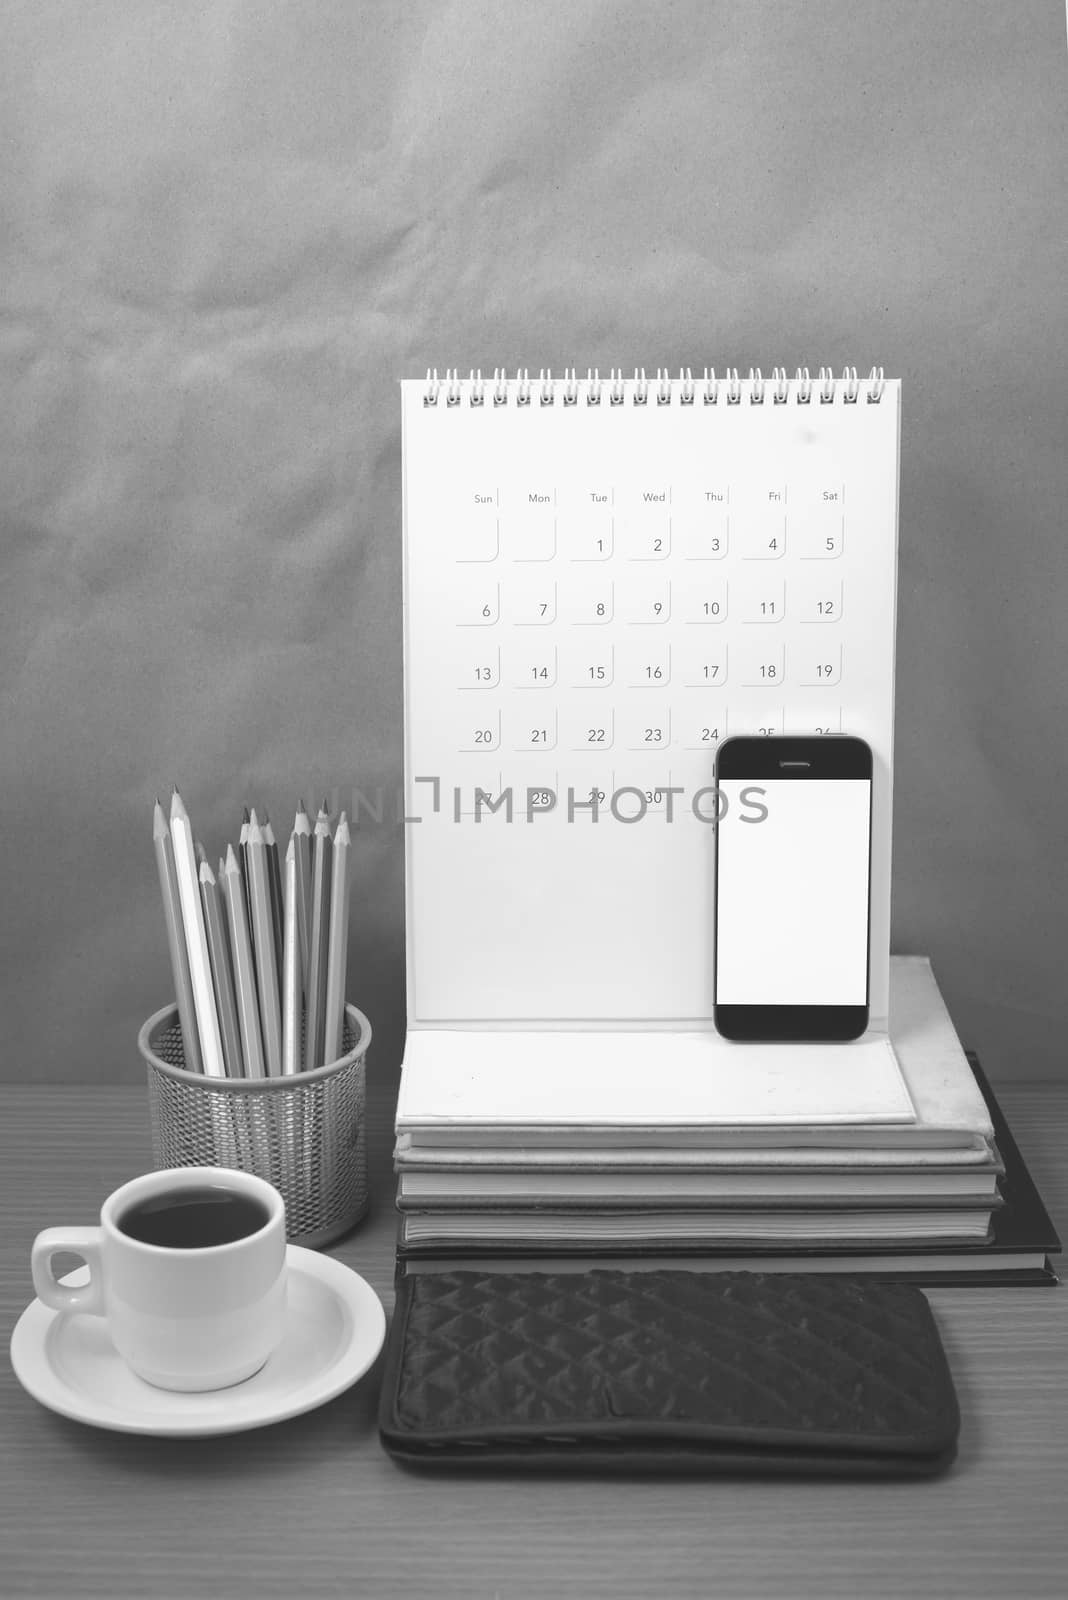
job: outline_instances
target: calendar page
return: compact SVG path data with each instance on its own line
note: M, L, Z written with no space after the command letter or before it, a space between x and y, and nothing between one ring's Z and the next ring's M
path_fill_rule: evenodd
M896 381L776 375L772 378L621 379L436 377L403 383L408 1011L410 1027L712 1027L715 750L734 734L859 734L874 750L871 971L871 1024L884 1028L888 1005L892 748L900 393Z

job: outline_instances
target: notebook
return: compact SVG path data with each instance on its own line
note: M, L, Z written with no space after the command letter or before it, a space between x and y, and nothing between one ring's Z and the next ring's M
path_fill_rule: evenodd
M1005 1168L1001 1186L1003 1203L992 1211L988 1241L947 1248L936 1241L914 1241L902 1252L886 1241L874 1249L843 1243L835 1246L795 1243L783 1248L769 1242L754 1251L743 1245L717 1245L714 1250L702 1252L700 1245L678 1246L662 1252L646 1247L636 1256L616 1246L599 1248L596 1259L580 1253L561 1255L528 1247L497 1256L492 1245L425 1247L422 1255L405 1246L402 1233L398 1247L398 1271L403 1275L449 1270L463 1264L491 1270L582 1271L607 1259L637 1271L672 1265L702 1272L745 1270L862 1274L903 1279L924 1283L1049 1285L1058 1281L1049 1259L1062 1246L993 1091L974 1056L967 1057Z
M735 1149L745 1141L763 1144L776 1135L787 1145L814 1131L841 1128L852 1139L856 1126L912 1125L915 1111L888 1039L873 1034L849 1046L732 1044L713 1033L676 1033L667 1051L663 1035L618 1031L600 1033L598 1051L590 1050L582 1033L473 1033L465 1040L462 1062L451 1051L455 1036L424 1030L408 1036L398 1097L396 1128L418 1142L445 1144L455 1141L492 1147L518 1142L553 1146L580 1143L680 1145L688 1141L715 1142L723 1134Z
M927 1242L944 1243L982 1243L990 1231L990 1206L920 1211L894 1205L894 1210L789 1210L611 1211L406 1211L400 1223L403 1246L499 1246L500 1250L551 1250L555 1248L642 1250L680 1246L753 1245L772 1243L781 1250L791 1245L826 1245Z
M408 1031L493 1029L610 1032L613 1028L712 1029L713 775L716 746L732 733L858 733L874 750L871 975L872 1026L885 1029L888 1004L891 789L900 391L897 381L776 372L771 376L574 376L437 378L403 383Z
M493 1145L423 1144L405 1133L396 1137L393 1157L397 1172L435 1171L490 1172L652 1172L722 1171L768 1172L788 1166L788 1170L818 1173L849 1168L899 1174L915 1180L924 1172L950 1172L960 1169L982 1172L1000 1170L993 1149L984 1141L953 1148L911 1148L854 1145L846 1149L815 1146L717 1146L686 1144L678 1146L598 1146L510 1144Z
M988 1238L991 1214L989 1205L977 1208L864 1210L828 1209L706 1209L696 1212L643 1210L586 1212L566 1211L405 1212L401 1221L401 1240L404 1247L531 1249L582 1248L597 1251L607 1248L632 1249L771 1244L780 1249L794 1242L808 1246L887 1243L898 1246L912 1242L981 1243Z
M947 1150L967 1152L977 1162L989 1161L993 1125L926 957L894 956L891 962L890 1044L880 1035L869 1035L848 1050L839 1045L772 1046L734 1045L713 1033L677 1034L672 1051L663 1053L664 1034L613 1033L607 1062L598 1052L560 1050L560 1033L466 1034L464 1062L453 1060L444 1030L418 1030L408 1035L398 1099L396 1130L410 1148L544 1149L558 1152L655 1148L778 1152L779 1164L789 1164L801 1147L832 1153L835 1163L853 1160L853 1153L894 1148L931 1152L937 1162Z
M992 1164L975 1170L963 1167L953 1171L890 1172L817 1170L813 1171L638 1171L621 1167L609 1172L576 1172L561 1168L545 1171L400 1171L396 1201L399 1209L450 1209L568 1207L645 1207L682 1208L689 1204L724 1206L860 1206L892 1203L934 1207L943 1199L993 1202L997 1194L997 1170Z

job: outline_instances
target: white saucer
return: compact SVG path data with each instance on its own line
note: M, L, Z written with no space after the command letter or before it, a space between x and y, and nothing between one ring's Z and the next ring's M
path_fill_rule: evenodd
M286 1328L280 1345L265 1366L251 1378L230 1388L203 1394L175 1393L155 1388L133 1374L114 1350L102 1317L54 1312L35 1299L22 1315L13 1332L10 1349L12 1366L23 1387L45 1406L67 1417L111 1430L141 1434L200 1436L240 1432L287 1419L318 1407L355 1383L373 1364L385 1337L386 1318L379 1297L363 1278L335 1259L292 1244L287 1247L288 1305ZM83 1267L61 1279L65 1285L87 1282L88 1269Z

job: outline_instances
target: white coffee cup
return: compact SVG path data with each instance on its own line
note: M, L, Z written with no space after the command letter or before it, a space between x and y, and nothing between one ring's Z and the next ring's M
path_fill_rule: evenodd
M40 1301L59 1311L105 1317L112 1342L128 1366L145 1381L167 1390L202 1392L223 1388L246 1380L264 1365L282 1337L286 1306L286 1238L284 1201L276 1188L256 1175L219 1167L186 1167L157 1171L135 1178L112 1193L102 1205L99 1227L56 1227L37 1235L32 1248L33 1283ZM252 1200L264 1217L262 1225L230 1242L192 1247L144 1242L123 1231L121 1223L138 1205L175 1195L208 1189ZM76 1288L58 1283L52 1271L52 1257L62 1251L83 1257L89 1268L89 1283Z

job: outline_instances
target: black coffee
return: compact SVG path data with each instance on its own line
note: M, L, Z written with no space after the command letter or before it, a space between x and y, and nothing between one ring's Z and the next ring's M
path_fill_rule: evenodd
M270 1212L259 1200L224 1186L205 1185L164 1191L129 1207L116 1219L119 1230L134 1239L148 1244L177 1249L195 1249L232 1243L257 1232L269 1222Z

